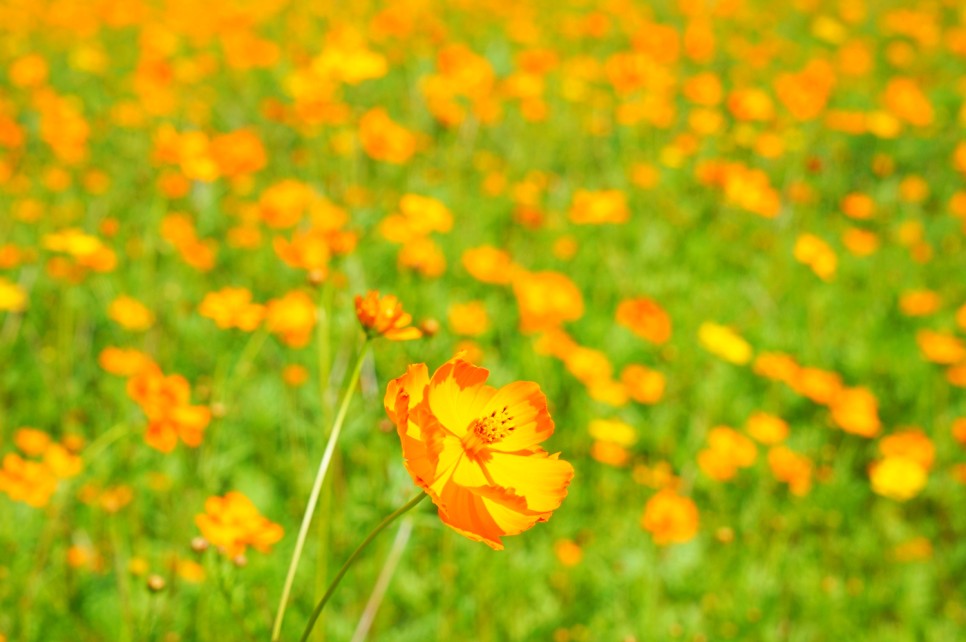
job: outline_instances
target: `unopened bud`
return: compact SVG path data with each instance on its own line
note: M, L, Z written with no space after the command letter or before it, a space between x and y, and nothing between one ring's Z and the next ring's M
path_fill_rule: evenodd
M196 553L200 554L205 552L209 548L209 544L207 540L203 537L198 537L192 538L190 546L192 550Z
M153 574L148 577L147 582L147 587L151 592L156 593L161 591L165 588L166 584L165 580L161 576L156 574Z
M434 335L439 332L440 326L439 322L436 319L429 318L422 321L420 325L420 329L425 336L430 337Z

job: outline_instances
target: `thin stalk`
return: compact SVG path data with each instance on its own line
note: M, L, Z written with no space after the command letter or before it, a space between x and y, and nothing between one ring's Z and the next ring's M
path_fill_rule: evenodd
M312 520L319 498L351 400L358 383L363 362L368 351L369 343L367 340L360 351L346 388L321 461L319 466L302 521L295 548L289 567L272 631L272 641L277 642L280 636L282 623L297 569Z
M331 279L326 279L321 291L321 301L318 311L317 336L317 354L319 378L319 399L321 404L323 424L330 425L335 411L336 400L332 398L331 380L332 376L331 321L331 314L333 294ZM320 500L321 512L326 518L318 529L318 545L320 551L327 551L329 547L330 514L332 495L330 486L323 486ZM315 595L321 594L325 587L324 582L327 572L328 555L318 555L315 576ZM323 642L323 636L319 635L318 642Z
M372 540L399 517L417 505L427 497L426 492L421 492L408 502L388 516L366 537L350 556L340 569L330 584L327 590L313 611L299 642L306 642L324 608L348 570Z
M409 540L413 527L411 517L402 521L395 537L391 548L368 601L361 616L350 642L364 642L371 628L394 573Z

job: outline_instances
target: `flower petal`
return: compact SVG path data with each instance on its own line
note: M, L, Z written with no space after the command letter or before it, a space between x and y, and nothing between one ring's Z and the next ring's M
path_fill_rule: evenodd
M558 455L549 455L542 450L534 453L516 454L491 451L491 457L485 465L487 471L493 481L500 487L512 490L525 499L527 508L533 511L548 512L558 508L567 494L567 488L574 474L573 466L568 462L558 459Z
M410 409L416 407L422 400L426 386L429 382L428 369L425 364L413 364L408 367L406 374L393 380L388 384L384 401L384 405L388 415L393 422L398 427L401 422L407 422Z
M501 412L506 409L504 414L510 417L511 432L503 439L490 445L489 449L504 452L513 452L532 447L546 440L554 432L554 425L547 408L547 400L536 383L521 381L502 387L489 401L483 409L481 414L486 415L494 411Z
M458 437L462 437L470 423L479 416L483 408L495 393L493 387L485 385L488 375L488 371L457 358L447 362L434 373L428 388L428 399L431 410L445 428Z
M499 538L506 533L497 523L487 509L484 498L470 489L458 485L454 483L449 483L444 486L437 505L439 509L439 515L442 521L470 539L484 543L496 550L503 550L503 545Z

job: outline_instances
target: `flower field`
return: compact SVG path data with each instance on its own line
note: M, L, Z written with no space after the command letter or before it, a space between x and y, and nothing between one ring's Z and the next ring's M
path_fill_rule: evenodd
M0 2L0 642L437 641L950 641L966 630L966 11L956 0L703 0L296 2L285 0L28 0Z

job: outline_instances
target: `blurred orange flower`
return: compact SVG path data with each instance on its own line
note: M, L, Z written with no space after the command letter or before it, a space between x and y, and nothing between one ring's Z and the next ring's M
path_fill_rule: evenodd
M482 246L465 250L462 257L462 263L471 276L484 283L499 284L507 284L511 282L518 268L513 262L510 256L507 252L491 246Z
M679 495L673 490L668 488L660 491L649 499L645 506L641 522L642 528L651 533L654 542L659 545L665 545L686 542L694 538L698 531L699 521L699 513L696 505L690 498Z
M869 438L876 436L881 428L881 422L878 416L878 405L877 400L870 390L862 387L844 388L831 402L832 421L846 432Z
M792 494L800 496L806 495L810 490L812 482L812 463L808 458L780 445L770 449L767 458L769 466L776 480L788 484Z
M205 406L192 406L190 402L191 392L189 382L181 375L164 375L158 366L152 365L140 371L127 381L127 392L130 398L138 404L149 420L145 440L149 446L166 453L172 452L177 445L179 439L193 449L201 444L204 431L211 419L211 410Z
M904 457L918 463L926 472L932 467L935 457L935 446L928 436L920 429L909 429L883 437L879 443L879 449L884 457Z
M357 317L369 337L382 336L390 340L401 341L417 339L422 336L422 332L417 328L411 326L412 316L404 311L402 304L394 295L380 296L378 291L369 291L364 298L360 295L355 296L355 308Z
M563 500L574 471L569 463L549 454L538 446L554 432L554 424L547 409L547 402L538 385L531 382L515 382L498 390L485 384L489 372L456 357L441 366L430 379L425 364L410 365L406 374L390 382L385 398L386 412L396 425L402 444L406 467L416 484L426 491L439 509L440 518L457 532L498 550L503 548L501 537L525 531L538 522L546 521Z
M380 107L371 109L363 115L359 122L359 138L363 148L368 155L374 159L394 164L404 164L415 154L417 141L414 134L391 119L385 109Z
M282 297L269 301L266 308L265 324L269 331L278 335L281 340L290 347L299 348L307 345L316 322L316 310L312 299L302 291L295 291L287 294Z
M107 347L98 355L98 363L104 370L112 374L128 377L136 374L154 363L148 355L136 349L125 349L114 347Z
M551 271L541 272L518 272L513 281L513 290L516 297L520 313L520 330L524 333L542 331L557 327L564 322L576 320L582 317L584 312L583 296L579 288L564 274Z
M454 334L465 336L478 336L486 333L489 326L489 320L484 302L478 301L471 301L464 304L456 303L450 304L447 314L448 321Z
M207 293L199 306L199 314L214 321L217 326L222 329L237 328L247 332L257 329L264 317L266 311L265 306L252 302L252 293L246 288L226 287L221 290Z
M774 445L783 442L788 436L789 430L788 425L782 418L763 412L756 412L749 417L746 423L746 428L751 437L760 443L768 445Z
M734 478L739 468L746 468L753 465L757 457L757 449L753 441L742 435L730 427L718 426L711 429L708 436L708 447L698 453L698 463L703 472L713 479L720 481L727 481Z
M966 346L961 339L950 334L928 330L919 330L916 335L916 341L925 358L932 363L946 365L966 362Z
M630 364L621 371L620 378L630 398L640 403L647 404L657 403L663 396L666 385L665 377L661 372L636 364Z
M601 191L577 190L574 195L569 214L570 219L573 223L582 225L614 223L618 224L627 222L630 216L625 194L618 190L605 190Z
M284 532L281 526L262 516L252 502L240 492L232 491L221 497L209 497L205 503L205 512L195 516L195 522L205 538L227 556L233 558L245 553L249 545L262 553L268 553L273 545L282 539Z
M662 344L668 341L671 335L671 319L661 306L653 300L648 298L637 298L622 301L617 307L616 318L619 324L629 329L637 335L655 344Z
M590 436L595 440L591 450L591 456L599 462L614 466L624 466L629 459L630 455L626 449L634 444L638 438L633 427L626 423L618 420L595 419L590 422L589 429Z
M149 329L154 324L154 314L141 302L129 296L119 296L111 303L108 309L108 314L110 318L127 330L142 331Z
M927 316L936 312L939 308L941 304L941 299L937 293L929 290L915 290L906 292L900 296L899 303L900 309L904 315L912 317Z
M8 453L3 459L0 468L0 492L6 493L12 500L23 502L35 508L43 507L47 504L57 488L57 479L43 463L26 460L13 453Z

